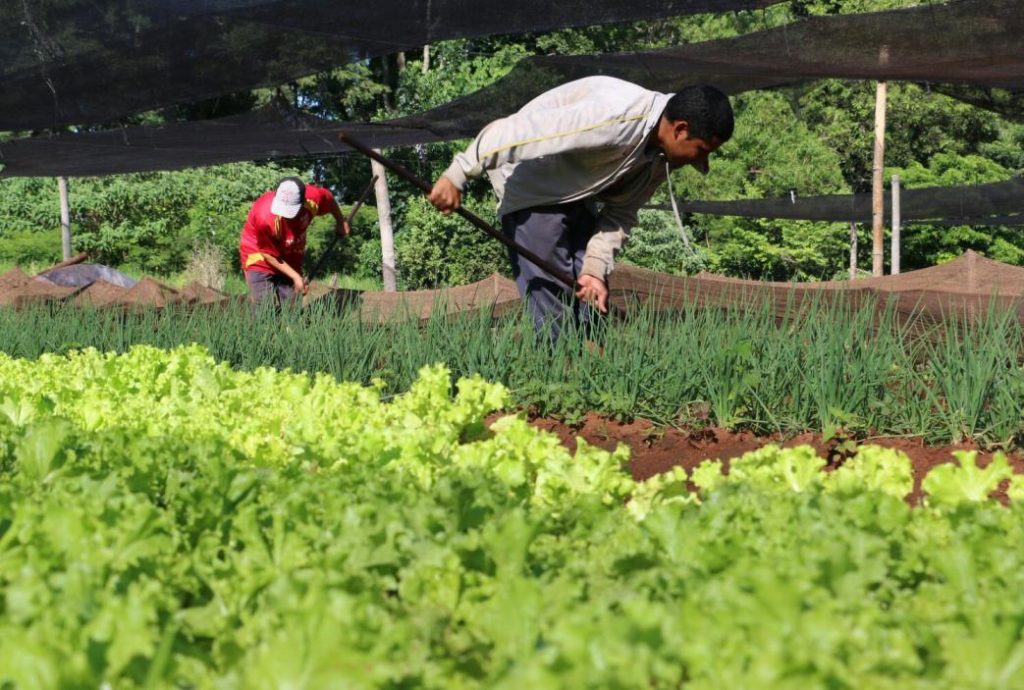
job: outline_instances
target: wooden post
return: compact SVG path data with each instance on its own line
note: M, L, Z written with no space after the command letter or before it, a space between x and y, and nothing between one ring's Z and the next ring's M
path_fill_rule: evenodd
M875 118L875 135L872 191L873 195L873 221L872 274L876 276L882 276L884 272L884 156L886 121L887 82L881 81L877 84L876 95Z
M61 176L57 178L60 200L60 212L62 243L62 260L68 260L71 256L71 237L69 207L67 181L65 177Z
M901 253L901 209L900 202L901 188L899 175L892 175L892 214L891 249L891 273L895 275L900 273Z
M397 288L393 232L388 186L385 173L385 168L379 163L371 159L372 174L376 176L375 193L381 236L384 292L395 292Z
M857 265L858 243L857 226L856 222L850 222L850 244L849 267L849 278L851 281L856 279L857 275Z
M430 45L428 44L423 47L422 73L425 74L429 71L430 67L430 62L431 56Z

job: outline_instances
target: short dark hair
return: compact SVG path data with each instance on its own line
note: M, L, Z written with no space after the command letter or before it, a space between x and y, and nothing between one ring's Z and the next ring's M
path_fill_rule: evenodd
M731 138L734 130L734 113L728 97L721 90L709 85L697 85L684 88L670 98L663 114L670 122L685 120L689 125L689 136L709 141L715 137L724 142Z

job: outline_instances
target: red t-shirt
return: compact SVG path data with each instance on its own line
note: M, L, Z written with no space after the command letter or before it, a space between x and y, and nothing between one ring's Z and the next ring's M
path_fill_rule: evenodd
M244 271L256 271L271 274L277 273L263 258L268 255L282 261L301 274L306 242L306 231L314 217L331 213L337 206L332 194L326 188L306 184L304 206L294 218L288 219L273 214L270 209L275 194L274 190L266 192L255 201L251 208L241 233L240 246L240 259Z

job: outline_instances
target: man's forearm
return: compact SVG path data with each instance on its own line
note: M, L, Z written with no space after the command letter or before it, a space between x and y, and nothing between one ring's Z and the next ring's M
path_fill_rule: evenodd
M274 270L284 274L293 281L300 279L299 274L288 264L279 260L275 257L264 255L264 259Z

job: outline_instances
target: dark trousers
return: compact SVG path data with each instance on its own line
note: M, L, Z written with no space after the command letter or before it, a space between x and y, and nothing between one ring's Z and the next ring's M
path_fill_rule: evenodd
M596 220L583 201L572 203L523 209L503 216L502 225L505 235L574 278L579 277L587 244L595 230ZM528 309L538 334L547 333L552 343L556 341L567 319L571 317L581 328L589 328L591 317L589 306L576 299L569 288L527 259L510 250L513 272L520 294L525 297Z
M245 277L249 292L251 302L257 304L271 297L277 305L291 302L296 297L292 280L281 274L270 274L258 271L245 271Z

